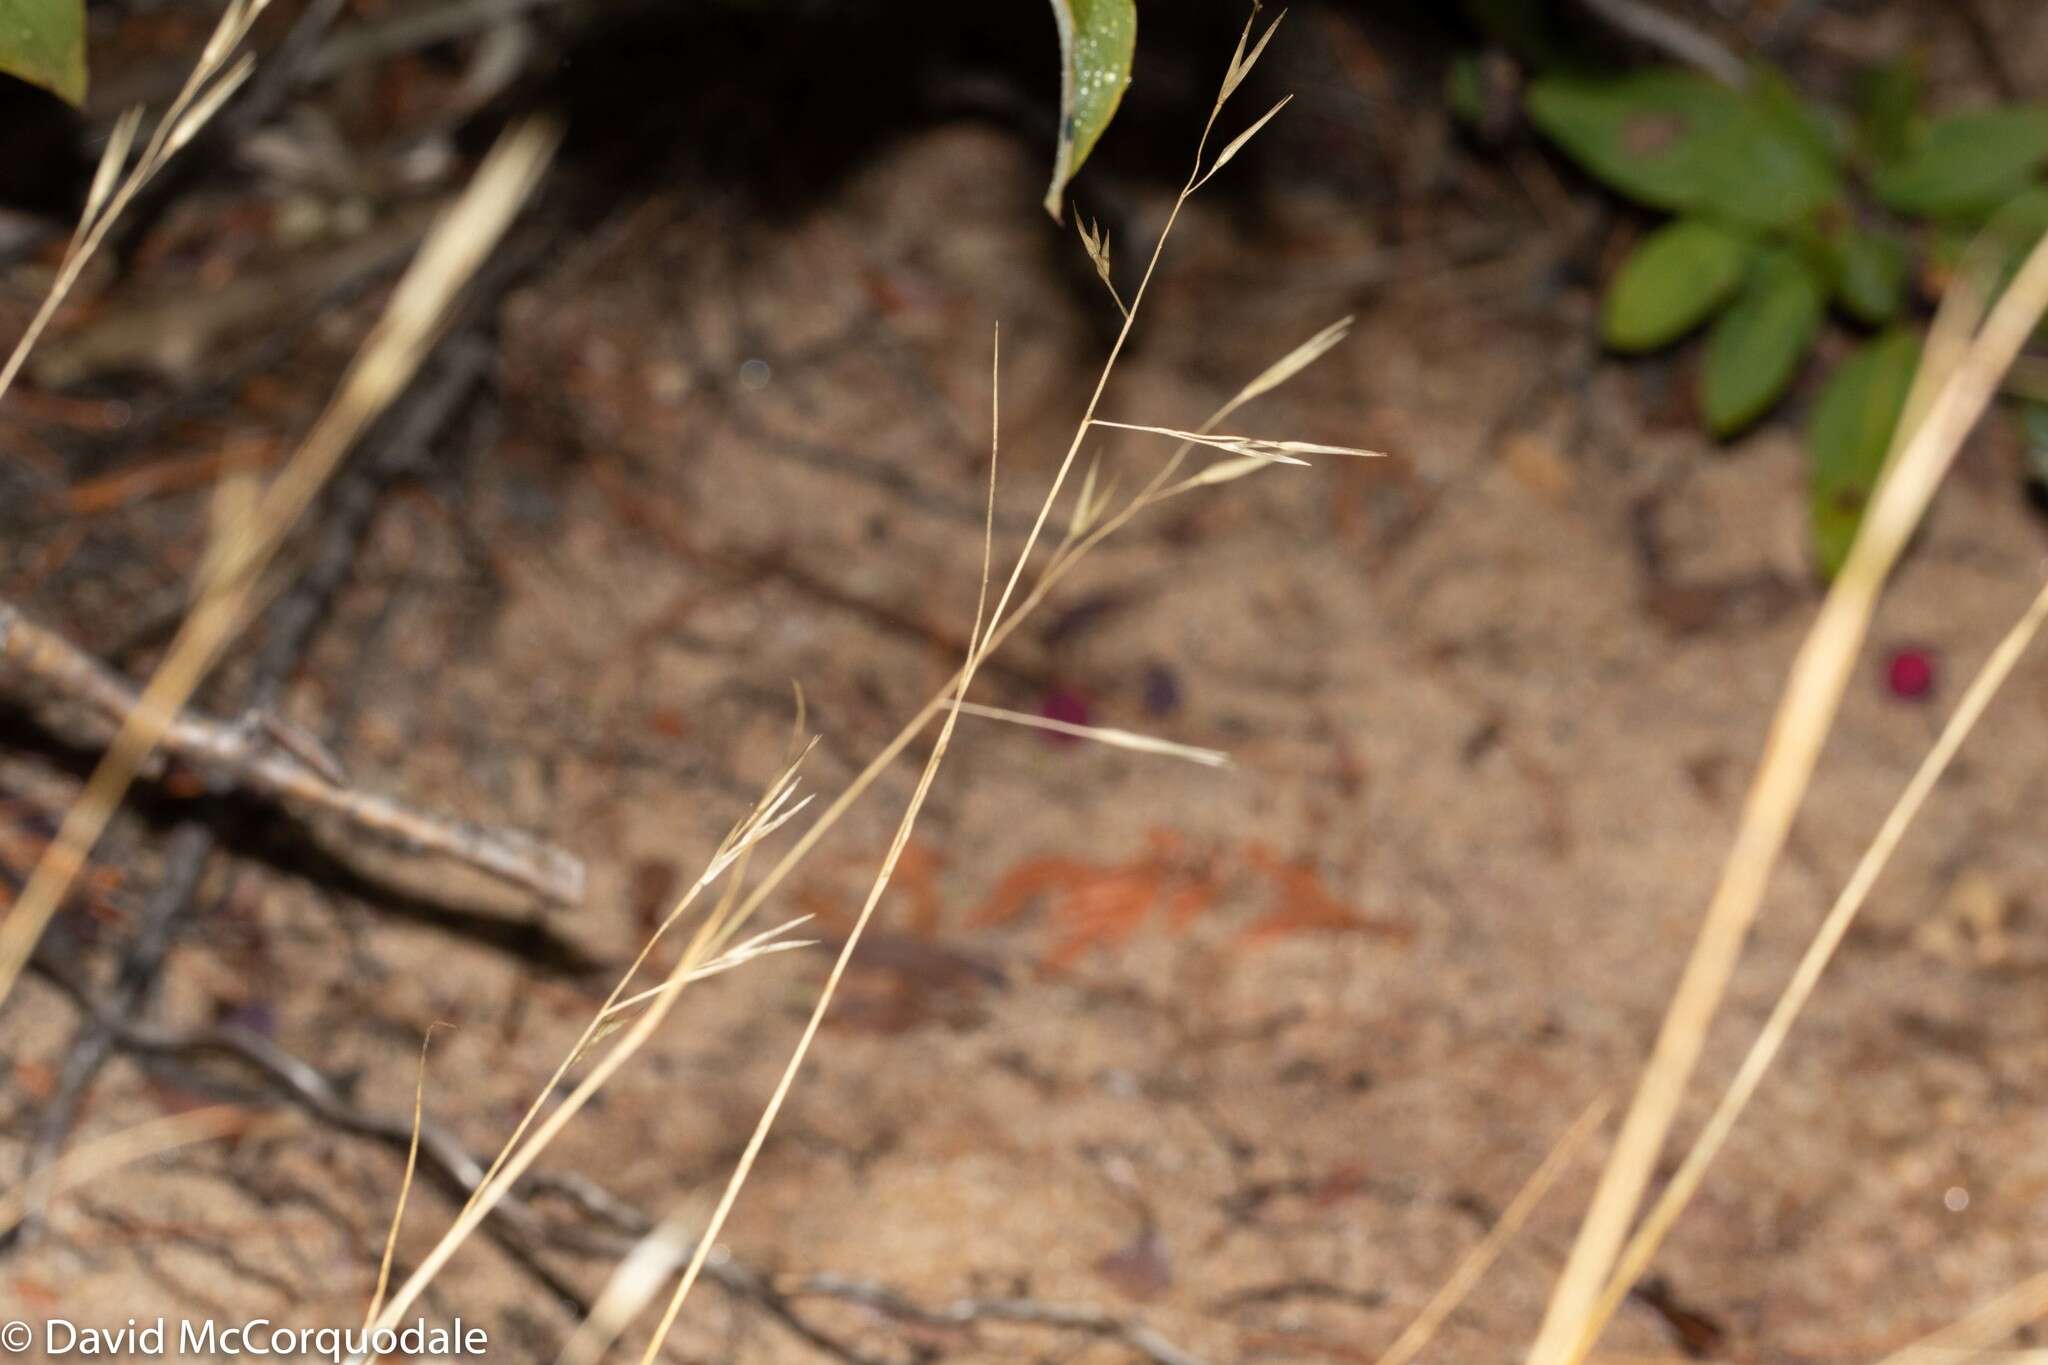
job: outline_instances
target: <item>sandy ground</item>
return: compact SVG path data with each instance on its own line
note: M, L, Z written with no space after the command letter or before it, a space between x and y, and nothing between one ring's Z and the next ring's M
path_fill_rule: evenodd
M732 1253L763 1272L872 1279L925 1302L1013 1293L1140 1318L1209 1361L1368 1361L1401 1329L1586 1105L1626 1094L1692 938L1780 683L1818 599L1802 546L1802 453L1789 423L1716 449L1680 415L1683 365L1618 366L1589 352L1589 294L1556 272L1557 229L1521 200L1472 251L1389 247L1365 216L1311 187L1256 227L1199 203L1179 230L1105 413L1188 426L1263 364L1339 314L1359 314L1348 345L1242 421L1253 433L1375 446L1387 460L1278 471L1182 501L1116 539L1021 633L977 695L1021 710L1084 699L1090 718L1232 753L1221 772L965 720L898 881L727 1232ZM1001 553L1020 544L1103 353L1101 310L1053 262L1028 153L993 132L954 128L916 135L858 172L825 212L764 226L718 198L662 194L607 222L506 304L502 409L425 488L392 498L289 703L366 784L472 816L547 830L592 861L588 904L542 920L566 951L616 963L774 771L800 681L819 735L805 787L833 793L951 671L973 613L994 323L1003 323ZM1615 1352L1808 1362L1868 1359L2048 1264L2048 996L2043 993L2048 664L2025 663L1907 842L1778 1067L1658 1264L1663 1310L1632 1302L1607 1339ZM466 908L433 916L395 892L334 890L306 868L244 862L177 954L155 1017L173 1025L252 1016L378 1114L409 1112L420 1033L438 1020L425 1103L479 1152L504 1136L593 1006L592 981L505 950L476 928L535 919L504 894L332 841L350 860ZM290 1116L277 1129L105 1178L58 1204L44 1239L0 1262L0 1300L37 1315L355 1318L369 1291L404 1152ZM2042 524L2013 492L2009 434L1973 443L1890 595L1702 1070L1722 1082L1962 683L2037 586ZM689 992L656 1042L554 1146L547 1168L587 1174L642 1211L707 1211L793 1042L829 959L819 949L766 960ZM1439 1359L1503 1358L1528 1337L1592 1183L1598 1139L1444 1333ZM1127 1347L1045 1327L917 1328L822 1298L798 1305L823 1331L879 1359L1119 1361ZM570 1318L501 1248L479 1242L440 1279L426 1311L484 1325L509 1359L550 1357ZM844 932L915 773L899 766L768 912L811 914L828 947ZM10 1169L73 1012L37 981L5 1021L0 1169ZM685 1312L672 1356L744 1364L827 1358L767 1314L711 1288ZM191 1097L122 1059L98 1085L81 1136L110 1132ZM1931 704L1891 696L1880 658L1903 644L1933 649L1942 669ZM446 1189L421 1185L398 1246L409 1265L452 1216ZM54 804L71 779L31 754L0 767L9 790ZM1165 453L1132 436L1099 443L1128 488ZM553 1273L588 1294L609 1262L554 1249Z

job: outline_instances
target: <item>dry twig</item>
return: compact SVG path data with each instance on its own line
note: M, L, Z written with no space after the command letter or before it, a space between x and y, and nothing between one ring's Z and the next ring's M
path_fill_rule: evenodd
M571 853L525 832L448 819L348 785L334 764L312 740L260 711L232 724L185 711L174 717L164 730L158 747L166 754L199 767L217 782L307 811L338 817L353 827L414 849L439 854L567 905L581 899L584 865ZM123 726L140 702L134 686L110 668L0 598L0 687L26 685L48 696L87 708L103 730Z

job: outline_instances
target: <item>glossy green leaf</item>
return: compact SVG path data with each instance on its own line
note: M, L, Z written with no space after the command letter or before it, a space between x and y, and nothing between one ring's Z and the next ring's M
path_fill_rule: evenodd
M1700 324L1725 301L1741 281L1754 246L1747 238L1705 220L1686 218L1668 224L1646 235L1626 260L1604 296L1601 324L1604 341L1619 351L1645 351L1667 345Z
M1532 122L1592 174L1637 202L1672 210L1706 209L1751 225L1781 227L1801 220L1837 195L1837 178L1810 125L1786 120L1782 110L1699 75L1679 70L1652 70L1615 78L1552 76L1531 83L1526 102Z
M1844 563L1888 453L1901 410L1919 360L1921 345L1916 333L1897 328L1862 346L1837 369L1816 403L1807 429L1810 466L1810 518L1816 556L1824 574L1831 578Z
M1893 236L1850 226L1829 244L1834 266L1834 297L1845 312L1858 321L1873 326L1884 325L1895 317L1903 301L1908 257L1904 245Z
M0 0L0 71L49 90L75 106L82 103L86 89L84 0Z
M1717 436L1729 436L1752 424L1780 398L1799 368L1821 320L1826 295L1822 282L1795 252L1776 249L1756 259L1731 306L1716 320L1707 337L1702 382L1702 407L1709 427Z
M1061 115L1053 175L1044 202L1055 221L1061 219L1065 188L1078 171L1109 124L1128 85L1135 43L1137 19L1134 0L1052 0L1061 51Z
M2019 106L1955 115L1934 121L1912 139L1901 158L1878 169L1872 186L1883 202L1900 213L1941 216L1981 212L2015 194L2048 158L2048 106Z

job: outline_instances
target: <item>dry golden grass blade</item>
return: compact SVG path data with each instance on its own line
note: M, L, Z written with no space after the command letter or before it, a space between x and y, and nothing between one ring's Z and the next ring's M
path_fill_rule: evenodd
M558 134L547 125L531 121L505 135L485 158L467 189L424 244L324 410L293 457L266 488L258 505L225 535L196 605L48 846L0 930L0 1005L4 1003L46 926L117 808L140 765L246 619L258 590L258 578L288 533L360 434L402 390L437 336L453 299L502 234L537 182L554 149Z
M14 1229L30 1211L61 1192L87 1184L112 1171L178 1147L244 1132L255 1122L249 1112L236 1106L214 1106L150 1120L77 1147L37 1175L0 1194L0 1237Z
M1278 101L1260 118L1229 142L1218 155L1208 171L1196 183L1197 188L1204 184L1218 172L1292 100L1293 95L1289 94Z
M600 1011L600 1021L610 1020L655 997L731 969L760 956L814 946L813 940L789 940L782 937L812 917L806 915L757 934L723 953L713 961L690 971L676 981L663 983L619 1000Z
M0 369L0 398L8 392L34 348L110 228L135 195L220 107L248 75L254 59L245 57L229 74L223 90L215 83L221 67L245 37L269 0L237 0L227 6L184 84L132 168L127 161L143 117L140 108L129 109L116 120L90 186L81 218L52 282L31 321Z
M1989 1352L1988 1343L1999 1340L2048 1315L2048 1271L2032 1277L1985 1304L1961 1320L1883 1358L1878 1365L1953 1365L1990 1358L2009 1361L2048 1356L2048 1351Z
M1604 1095L1591 1104L1564 1133L1508 1205L1480 1243L1469 1252L1412 1323L1377 1360L1374 1365L1407 1365L1423 1350L1515 1236L1584 1143L1604 1121L1612 1105Z
M1300 455L1321 454L1363 458L1383 458L1384 452L1361 448L1291 440L1278 440L1095 419L1091 425L1164 436L1195 445L1208 447L1232 454L1264 459L1270 462L1305 466L1310 463Z
M1231 96L1256 64L1287 14L1283 9L1271 22L1247 55L1245 48L1252 24L1256 17L1257 4L1253 4L1253 14L1248 19L1220 88L1216 103L1218 108Z
M835 960L789 1060L687 1264L668 1305L641 1358L641 1365L653 1365L706 1261L790 1091L862 937L895 871L951 742L959 712L949 709L883 862ZM1000 354L998 330L992 360L992 430L982 572L967 658L960 670L952 701L962 701L986 652L984 633L993 563L993 543L1000 440ZM638 1305L628 1305L618 1327L629 1321Z
M1042 574L1020 600L1013 614L1003 615L1076 456L1161 255L1177 214L1193 184L1193 171L1155 246L1118 338L1106 360L1083 416L998 602L961 667L865 766L735 907L721 906L699 931L676 970L685 970L701 961L700 944L738 931L932 720L944 714L948 728L954 723L948 704L959 697L980 662L999 648L1089 552L1148 506L1153 506L1192 446L1184 443L1152 477L1145 490L1105 522L1082 517L1089 527L1083 536L1070 533ZM566 1061L530 1109L449 1232L423 1262L385 1311L386 1326L407 1308L540 1149L656 1026L676 992L664 992L633 1025L633 1031L522 1146L519 1142L570 1065ZM1328 340L1312 348L1302 347L1254 381L1255 386L1284 368L1283 380L1328 349ZM634 1300L633 1307L605 1328L614 1336L644 1300ZM1205 425L1210 426L1248 398L1244 391ZM1109 492L1085 501L1085 507L1098 511L1108 503ZM591 1350L595 1336L580 1333L577 1351ZM736 850L722 853L713 870L737 854ZM605 1006L613 1005L625 987L623 980ZM630 979L649 950L645 948L626 978ZM992 543L985 543L985 560L992 556ZM678 1304L691 1279L679 1290ZM617 1295L605 1302L623 1302Z
M2036 246L1886 469L1855 541L1794 663L1722 873L1615 1147L1528 1357L1530 1365L1556 1365L1568 1357L1606 1283L1723 995L1817 761L1883 584L1960 446L2048 304L2048 238Z
M74 244L94 225L121 177L142 119L142 109L135 107L123 112L111 128L106 146L103 150L81 214L78 231Z
M1704 1175L1776 1057L1797 1018L1906 831L1995 694L2004 683L2048 615L2048 585L2044 587L1983 665L1840 892L1719 1104L1686 1157L1622 1253L1617 1266L1568 1360L1584 1360L1632 1287L1647 1270L1662 1241L1703 1180Z
M364 1319L364 1329L366 1334L381 1310L388 1287L398 1237L415 1175L423 1120L424 1094L428 1053L434 1029L448 1026L438 1022L429 1026L422 1040L416 1079L415 1105L405 1167L381 1259L376 1285Z
M647 1009L630 1022L623 1037L544 1119L541 1111L604 1025L606 1017L668 929L680 920L704 889L736 864L742 866L758 843L792 813L784 810L794 792L797 767L810 751L809 746L770 784L747 817L722 842L707 866L650 938L536 1097L448 1229L391 1298L372 1330L394 1326L454 1254L568 1123L657 1030L682 992L676 989L663 990L652 998ZM695 932L667 978L670 985L703 966L715 951L713 941L731 903L729 897Z
M1221 421L1247 403L1287 382L1311 365L1349 335L1355 320L1353 316L1346 316L1327 326L1268 367L1238 391L1212 421Z
M1176 758L1209 767L1228 767L1231 762L1230 756L1222 751L1178 743L1122 729L1081 724L976 703L954 702L951 708L965 714L1071 736L1136 752Z

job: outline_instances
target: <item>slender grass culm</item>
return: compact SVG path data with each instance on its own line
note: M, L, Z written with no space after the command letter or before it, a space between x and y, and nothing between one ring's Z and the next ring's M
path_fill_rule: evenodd
M960 716L988 714L965 697L979 667L1094 549L1143 513L1195 489L1222 485L1275 466L1305 464L1304 454L1368 457L1377 453L1356 448L1213 434L1224 420L1320 359L1349 333L1349 318L1325 327L1258 374L1198 427L1135 426L1178 443L1133 496L1113 509L1115 484L1089 465L1063 531L1029 588L1020 587L1086 442L1097 429L1123 425L1097 419L1098 410L1180 214L1193 195L1241 150L1287 101L1279 101L1210 157L1208 146L1228 101L1255 65L1279 25L1277 19L1254 39L1247 21L1198 140L1193 168L1176 197L1135 291L1127 301L1113 296L1123 322L1032 525L992 607L978 614L967 657L958 669L748 891L739 891L744 865L725 895L700 924L660 988L621 1039L543 1120L544 1100L593 1041L597 1021L615 1008L654 945L652 939L526 1115L450 1227L385 1305L377 1326L395 1324L558 1132L652 1035L692 974L728 946L821 839L934 720L942 727L889 849L797 1043L707 1226L693 1237L678 1214L665 1217L618 1269L589 1320L571 1341L564 1359L594 1360L680 1270L659 1326L651 1335L641 1359L654 1358L697 1279L792 1085L839 983L890 881ZM721 853L656 934L676 923L703 885L797 810L775 815L794 787L792 767ZM1114 732L1096 738L1214 765L1224 756ZM1084 233L1084 246L1107 284L1110 264L1107 242ZM994 432L984 557L993 568ZM1189 472L1187 459L1199 447L1231 457Z
M1853 546L1795 660L1721 878L1616 1144L1528 1357L1529 1365L1576 1365L1590 1354L1598 1333L1699 1181L1702 1170L1777 1051L1778 1043L1912 814L2040 622L2040 602L2027 612L1985 668L1845 891L1688 1162L1623 1259L1623 1245L1770 878L1801 803L1881 592L1960 447L2048 307L2048 237L2033 249L1988 313L1989 274L1967 275L1943 305L1882 476Z

